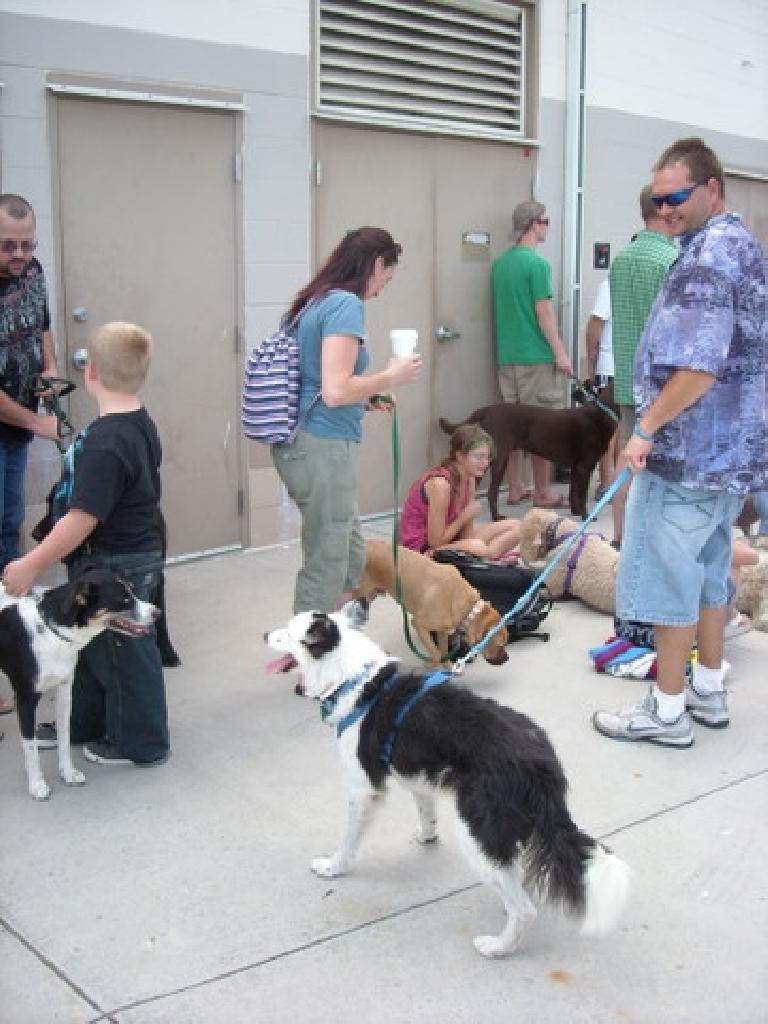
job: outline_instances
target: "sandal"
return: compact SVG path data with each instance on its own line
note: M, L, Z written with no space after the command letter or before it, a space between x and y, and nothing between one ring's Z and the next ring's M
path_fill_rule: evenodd
M570 504L568 498L563 495L557 495L554 499L547 501L538 500L534 499L534 506L539 508L550 509L570 509Z
M516 499L507 498L506 505L509 506L515 506L523 502L531 500L533 494L532 489L526 488L521 491L520 496Z

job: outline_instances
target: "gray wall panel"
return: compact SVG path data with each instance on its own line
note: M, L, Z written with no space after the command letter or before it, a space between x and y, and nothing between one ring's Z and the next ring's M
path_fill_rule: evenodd
M284 54L173 37L77 22L3 13L0 34L0 61L23 66L44 67L50 70L156 79L161 81L235 89L279 95L305 97L307 89L306 58L301 55Z

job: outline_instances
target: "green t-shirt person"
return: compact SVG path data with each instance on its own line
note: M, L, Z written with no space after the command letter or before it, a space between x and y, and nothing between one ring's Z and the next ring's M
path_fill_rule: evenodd
M553 363L555 358L552 348L543 334L537 317L536 301L552 298L551 273L549 263L531 248L518 245L510 248L493 263L491 273L491 284L494 314L497 361L499 365L525 365Z

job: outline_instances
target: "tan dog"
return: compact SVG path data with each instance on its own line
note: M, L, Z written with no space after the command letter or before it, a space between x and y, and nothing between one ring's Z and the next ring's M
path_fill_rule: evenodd
M603 537L587 529L544 581L554 600L570 594L596 610L611 614L615 614L615 593L618 553ZM566 539L579 528L581 524L560 516L553 510L533 507L521 520L520 539L521 556L526 565L540 567L551 562Z
M500 621L500 615L464 578L454 566L434 562L431 558L401 546L398 550L398 565L404 606L411 616L413 626L430 659L430 664L437 665L446 660L451 635L459 631L471 647ZM395 599L396 590L394 557L391 542L383 540L368 540L366 544L366 564L363 576L355 595L370 600L385 592ZM492 665L500 665L507 661L506 646L508 638L506 629L502 628L491 639L482 652L485 659Z
M755 629L768 632L768 555L762 553L760 562L752 566L744 566L740 569L739 580L735 597L735 603L738 610L748 615Z

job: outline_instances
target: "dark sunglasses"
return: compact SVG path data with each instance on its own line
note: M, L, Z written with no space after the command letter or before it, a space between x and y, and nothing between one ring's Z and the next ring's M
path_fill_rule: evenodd
M19 249L25 255L31 255L35 250L37 246L37 241L33 240L20 242L12 239L2 239L0 242L0 249L5 255L11 255Z
M548 217L544 216L546 217L543 217L537 218L536 222L545 226L549 226L550 221Z
M674 208L679 206L688 200L694 191L702 185L696 184L689 187L678 190L672 193L660 196L651 195L651 200L657 209L661 209L664 204Z

